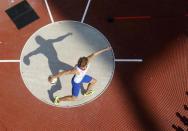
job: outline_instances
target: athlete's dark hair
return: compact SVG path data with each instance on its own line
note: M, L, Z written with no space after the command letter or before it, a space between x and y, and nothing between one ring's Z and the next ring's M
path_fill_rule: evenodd
M81 57L80 59L79 57L78 63L78 67L85 67L88 63L88 58L86 57Z

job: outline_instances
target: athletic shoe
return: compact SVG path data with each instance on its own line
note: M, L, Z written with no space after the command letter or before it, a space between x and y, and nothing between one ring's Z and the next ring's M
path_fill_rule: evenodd
M55 105L59 105L59 103L60 101L58 96L56 96L54 102Z
M84 95L84 96L88 96L93 94L94 92L94 90L91 90L87 91Z

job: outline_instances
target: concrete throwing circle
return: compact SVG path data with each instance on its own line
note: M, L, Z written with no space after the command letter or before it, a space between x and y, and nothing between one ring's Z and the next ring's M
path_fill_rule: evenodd
M41 28L32 35L27 41L22 51L20 61L21 59L20 66L21 75L26 86L31 93L40 100L48 104L55 106L53 103L55 96L64 96L71 95L72 91L71 79L74 75L66 75L58 79L57 83L53 85L48 82L48 76L59 72L65 70L73 68L77 63L78 59L83 56L87 56L94 52L107 47L110 46L109 42L104 36L104 35L94 28L86 24L74 21L61 21L59 22L55 22ZM89 96L83 96L84 89L88 85L83 85L77 100L75 101L61 102L59 106L62 107L70 107L79 106L87 103L93 100L102 94L106 89L111 81L114 73L115 65L114 59L114 55L112 49L96 57L92 62L87 74L97 79L97 84L93 88L95 91L95 93Z

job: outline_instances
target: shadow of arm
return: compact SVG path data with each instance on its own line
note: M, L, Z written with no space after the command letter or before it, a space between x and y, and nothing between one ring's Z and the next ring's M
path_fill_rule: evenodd
M32 52L31 52L25 56L24 55L23 61L26 65L30 65L30 59L28 59L32 56L40 53L40 51L38 49L36 50Z
M61 41L67 37L73 34L71 33L67 33L67 34L59 37L55 39L49 39L50 42L53 43Z

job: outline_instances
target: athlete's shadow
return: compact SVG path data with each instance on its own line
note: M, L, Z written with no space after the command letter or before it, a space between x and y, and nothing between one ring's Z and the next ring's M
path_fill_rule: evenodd
M87 91L87 89L83 86L85 85L81 84L81 88L80 91L81 89L81 94L84 95Z
M57 53L53 45L54 44L57 42L64 40L67 37L73 34L71 33L66 33L68 34L59 37L55 39L50 39L46 40L42 37L40 36L36 36L35 41L36 39L36 43L40 46L37 49L32 52L28 54L24 57L23 62L27 65L31 64L30 63L30 59L29 58L34 55L41 54L43 54L48 60L48 64L52 74L56 74L57 73L61 70L66 70L71 69L74 67L72 66L67 64L59 60L57 56ZM50 90L48 90L49 97L52 102L54 101L54 97L53 95L54 93L62 88L60 80L58 79L56 84L52 86ZM46 76L47 78L49 77L47 76Z

